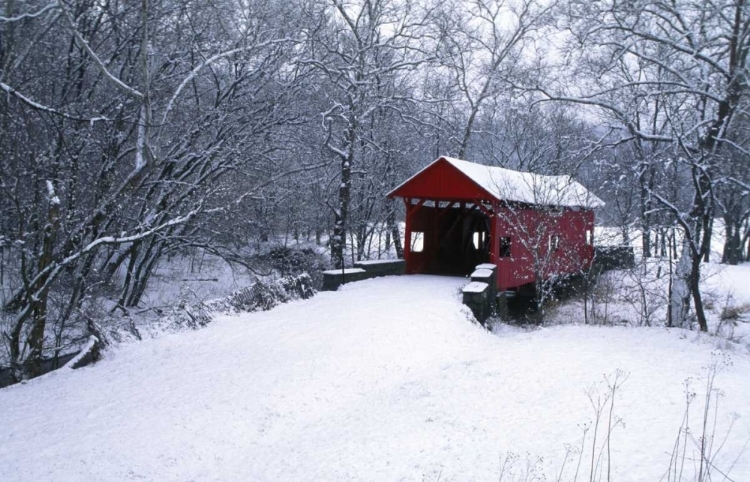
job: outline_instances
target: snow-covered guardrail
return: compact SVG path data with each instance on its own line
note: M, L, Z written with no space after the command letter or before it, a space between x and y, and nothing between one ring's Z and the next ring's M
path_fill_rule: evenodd
M336 291L343 284L382 276L401 275L405 273L405 261L400 259L392 260L369 260L356 262L353 268L330 270L323 272L323 291Z
M363 269L370 275L374 277L377 276L401 275L405 273L406 264L404 259L388 259L384 260L368 260L355 262L353 267Z
M358 268L347 268L343 269L323 271L323 282L322 291L336 291L338 287L347 282L359 281L370 278L364 269Z
M497 288L496 287L496 265L487 263L478 265L472 274L470 283L465 286L462 291L463 303L469 307L477 320L483 324L492 314L496 309Z
M93 363L99 359L100 355L99 351L100 349L100 340L95 336L91 335L88 339L86 345L80 350L76 356L65 364L62 368L65 369L78 369Z

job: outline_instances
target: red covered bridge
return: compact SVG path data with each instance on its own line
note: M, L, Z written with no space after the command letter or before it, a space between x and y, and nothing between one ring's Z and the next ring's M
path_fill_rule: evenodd
M497 264L497 289L512 290L536 281L538 275L545 277L576 274L589 267L593 258L594 209L605 204L568 176L546 176L481 165L442 156L395 189L387 196L404 198L406 209L405 255L407 273L469 275L479 263Z

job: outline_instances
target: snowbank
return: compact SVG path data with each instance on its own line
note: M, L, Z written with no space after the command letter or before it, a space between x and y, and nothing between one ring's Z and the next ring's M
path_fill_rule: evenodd
M505 452L543 456L547 478L554 480L567 444L580 443L580 425L593 415L583 390L618 368L631 373L614 409L626 424L612 434L613 481L658 481L665 471L684 409L683 379L700 376L712 357L712 342L691 333L662 329L568 326L529 331L503 330L496 336L467 321L467 315L458 298L464 278L401 276L348 284L340 290L280 306L271 311L226 317L200 331L182 332L122 347L94 366L0 390L0 480L27 481L202 480L495 480ZM733 363L716 381L725 394L720 404L718 434L723 435L730 410L740 414L716 464L728 466L750 434L750 356L734 352ZM750 458L744 454L731 472L734 480L750 480Z

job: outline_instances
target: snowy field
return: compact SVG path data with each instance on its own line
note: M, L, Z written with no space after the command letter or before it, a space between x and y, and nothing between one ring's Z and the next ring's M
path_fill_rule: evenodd
M702 403L705 367L719 359L732 359L715 380L723 393L717 413L716 446L726 434L733 413L739 415L714 463L725 471L733 465L729 480L750 481L750 440L750 356L743 347L718 353L715 338L660 328L559 326L532 331L506 330L492 335L470 321L458 297L463 278L404 276L365 281L265 312L224 318L199 331L177 333L119 347L96 365L76 371L63 370L0 391L0 481L194 481L497 480L508 452L517 453L516 478L531 463L550 480L556 480L567 451L581 445L582 426L594 417L585 390L593 385L603 394L603 376L622 369L630 374L616 398L614 412L625 424L614 429L611 439L612 481L659 481L666 471L685 408L684 381L690 377L697 396L690 419L697 424ZM571 480L579 457L572 453L565 467L563 480ZM580 480L589 480L590 453L583 454ZM693 468L688 460L685 475Z

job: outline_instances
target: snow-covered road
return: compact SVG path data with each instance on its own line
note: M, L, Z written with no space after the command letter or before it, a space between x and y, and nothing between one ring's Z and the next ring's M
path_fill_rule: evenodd
M60 372L0 391L0 481L88 481L151 480L155 481L426 480L497 480L501 460L509 450L524 458L540 456L548 479L555 480L567 444L578 445L581 435L580 425L593 417L584 389L619 368L631 374L616 401L615 411L626 423L612 435L613 481L656 481L665 473L684 408L683 380L699 376L712 359L713 343L689 333L665 330L567 326L495 336L470 323L457 295L464 279L404 275L349 284L340 291L278 307L272 311L224 318L200 331L173 334L121 347L97 365L73 372ZM734 352L731 365L720 374L716 383L725 393L719 408L719 436L732 411L740 415L716 463L722 468L731 464L750 435L750 355ZM750 447L731 470L733 480L750 480Z

